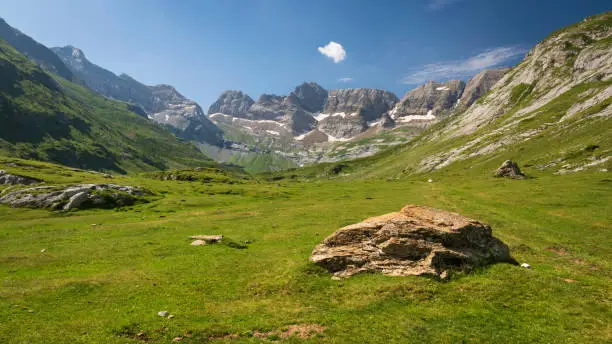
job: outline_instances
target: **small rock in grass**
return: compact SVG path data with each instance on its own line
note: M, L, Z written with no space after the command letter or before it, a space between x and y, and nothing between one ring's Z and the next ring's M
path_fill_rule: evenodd
M188 238L195 240L203 240L209 243L212 243L219 242L223 239L223 235L194 235L196 236L191 236Z
M42 250L39 252L44 253L46 252L46 249L40 249Z
M332 276L331 279L337 281L343 280L339 277L337 276L336 276Z
M30 309L29 308L28 313L34 313L34 310Z
M428 183L431 183L435 181L432 179L428 179Z
M169 314L169 312L167 311L161 311L157 313L159 315L157 316L163 317L167 317Z
M168 319L172 319L176 316L174 315L172 315L172 314L168 316Z
M181 337L176 337L171 341L174 342L178 342L182 341L183 338Z
M194 246L201 246L206 245L206 241L202 240L196 240L194 241L189 245Z
M526 263L522 263L520 266L524 268L531 269L531 265L530 265Z

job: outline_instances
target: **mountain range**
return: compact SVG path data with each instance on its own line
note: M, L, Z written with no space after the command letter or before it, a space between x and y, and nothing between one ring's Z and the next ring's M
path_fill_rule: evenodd
M237 164L252 172L281 169L317 163L363 158L395 146L403 145L425 135L435 141L447 136L456 137L470 135L527 100L535 102L529 109L540 107L576 86L595 78L597 82L607 82L609 55L604 48L609 48L607 26L601 25L595 34L593 22L607 21L608 13L581 23L586 27L567 37L557 33L535 47L518 66L484 70L468 80L430 81L409 91L400 99L391 92L371 88L326 90L315 82L303 82L287 95L263 94L256 100L238 90L224 91L205 113L199 104L186 98L170 85L145 85L125 74L117 75L89 61L82 50L71 46L48 48L8 25L4 20L0 21L0 37L43 70L37 70L18 58L8 45L2 49L7 56L5 64L13 64L14 70L26 73L38 85L72 98L78 93L83 95L82 85L88 89L87 97L98 94L127 113L140 117L144 127L162 129L180 145L194 144L200 151L200 158L207 155L220 162ZM5 132L3 138L5 150L21 156L38 150L35 156L42 159L58 160L53 154L41 154L39 142L46 140L44 132L56 130L46 119L39 132L33 130L28 139L14 137L14 133ZM447 164L450 157L463 155L457 151L431 159L422 169ZM494 150L521 139L506 137L495 146L481 149ZM66 129L62 133L50 135L59 141L70 136L70 130ZM444 124L444 130L432 134L428 128L439 127L438 123ZM488 136L502 135L504 131L498 128ZM77 164L78 157L62 160ZM4 105L15 100L5 96ZM65 124L69 128L80 128L73 123ZM608 89L598 99L606 100ZM15 76L5 67L4 72L12 75L15 83ZM518 116L529 111L517 110ZM116 158L114 162L110 167L117 168Z

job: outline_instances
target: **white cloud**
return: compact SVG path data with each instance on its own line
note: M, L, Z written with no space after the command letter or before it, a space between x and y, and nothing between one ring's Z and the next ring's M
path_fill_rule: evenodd
M445 7L461 0L429 0L428 3L427 8L432 11L436 11L441 10Z
M512 58L525 54L526 49L518 47L497 47L499 48L490 49L464 60L441 62L425 65L403 77L400 82L404 84L420 84L430 80L435 80L440 81L452 78L460 78L474 75L485 69L498 66Z
M346 83L351 82L355 79L351 77L342 77L344 78L340 78L336 81L343 83Z
M346 52L342 45L331 40L326 46L322 47L318 47L318 51L322 54L332 59L333 59L334 63L338 63L346 58Z

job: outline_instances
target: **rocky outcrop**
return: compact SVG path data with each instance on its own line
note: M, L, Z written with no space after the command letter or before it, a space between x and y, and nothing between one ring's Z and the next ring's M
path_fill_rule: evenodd
M0 203L8 204L14 207L47 208L53 210L65 210L91 208L110 208L124 206L133 204L141 197L150 193L146 190L138 187L107 184L81 184L83 185L61 186L45 186L23 189L16 191L10 192L0 197Z
M362 272L377 272L393 276L422 275L432 275L444 278L452 272L466 272L476 268L499 262L517 263L511 258L508 246L493 236L490 226L481 222L464 217L458 214L423 206L407 205L401 211L367 219L360 223L347 226L340 229L328 237L315 248L309 260L324 267L330 272L339 277L347 277Z
M302 108L306 111L313 113L321 112L323 110L328 98L328 92L318 84L314 82L310 82L308 83L304 83L296 87L292 94L294 95L297 101Z
M41 68L46 71L60 76L68 80L74 81L75 77L71 71L61 60L53 51L24 34L18 30L10 26L7 22L0 18L0 38L6 41L18 51L27 57L35 63Z
M456 105L462 94L465 87L465 82L458 80L453 80L446 82L438 82L430 81L408 92L392 111L391 115L396 122L406 122L422 120L432 120L436 116L441 116L451 111Z
M507 67L495 68L482 71L468 81L458 102L457 107L458 112L465 110L486 93L511 69Z
M356 114L366 121L374 121L378 119L385 113L392 109L398 101L397 95L387 91L376 89L361 88L359 89L346 89L330 90L327 103L322 113L332 115L337 113L352 114Z
M153 113L148 116L156 122L170 127L171 131L175 132L179 136L185 139L200 142L207 142L213 144L221 144L223 141L223 136L221 131L204 113L200 106L196 103L186 98L176 91L172 86L166 85L158 85L150 87L152 91L152 104Z
M0 185L28 185L40 183L42 181L37 179L28 177L10 174L3 170L0 170Z
M319 121L316 128L329 136L329 141L333 141L337 139L348 139L356 136L363 132L367 129L367 125L364 119L355 114L347 115L344 114L340 115L335 115L327 117Z
M234 91L230 90L222 93L218 99L210 106L208 111L208 115L220 113L237 117L244 117L247 113L251 106L254 102L249 96L245 94L240 91Z
M525 175L521 171L517 163L510 160L507 160L496 170L495 175L497 177L507 177L515 179L524 179Z

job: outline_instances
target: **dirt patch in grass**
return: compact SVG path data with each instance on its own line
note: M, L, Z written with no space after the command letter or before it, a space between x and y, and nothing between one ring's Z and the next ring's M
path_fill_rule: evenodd
M318 324L297 324L295 325L290 325L282 329L278 330L273 330L268 332L264 332L254 331L253 337L264 339L273 340L283 340L292 337L303 339L309 339L314 337L319 334L321 334L328 328Z
M568 249L561 246L558 246L554 245L556 246L551 246L547 248L550 251L555 253L559 255L567 255L571 252Z

